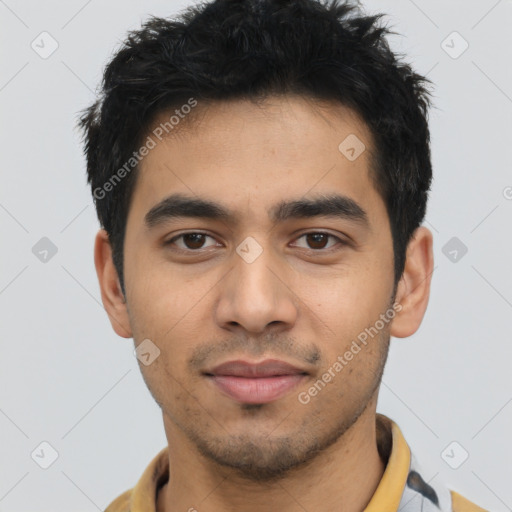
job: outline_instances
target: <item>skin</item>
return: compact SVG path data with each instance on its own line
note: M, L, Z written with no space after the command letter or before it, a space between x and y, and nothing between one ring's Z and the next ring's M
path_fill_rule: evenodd
M366 125L350 110L338 104L321 103L295 96L273 96L259 105L243 100L214 103L196 107L201 114L158 144L143 160L127 220L124 260L126 298L121 291L106 233L101 229L96 236L95 261L103 303L117 335L135 340L136 345L148 337L160 350L160 355L148 366L139 363L146 385L161 408L169 447L170 477L158 494L157 512L184 511L194 507L201 512L251 511L361 511L369 503L386 467L377 450L375 417L379 387L391 336L406 337L417 331L427 307L433 266L432 233L423 226L417 229L408 246L405 270L397 286L395 299L402 309L308 404L299 403L298 394L308 390L349 347L354 339L392 306L394 289L392 237L384 202L375 189L368 170L372 139ZM274 402L249 407L224 395L201 372L234 358L258 362L268 358L282 359L309 372L296 388ZM277 202L334 193L354 199L366 211L369 225L349 219L318 217L272 222L267 213ZM157 203L174 192L218 202L234 212L236 222L197 218L174 218L147 230L143 217ZM355 161L349 161L337 147L350 134L355 134L368 148ZM236 253L236 247L250 235L264 250L250 265ZM163 243L178 235L198 231L208 234L202 240L178 238L172 246ZM304 234L325 232L338 238L311 239Z

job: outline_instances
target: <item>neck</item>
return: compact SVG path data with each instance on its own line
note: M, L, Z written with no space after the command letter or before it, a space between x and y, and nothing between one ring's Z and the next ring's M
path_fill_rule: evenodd
M183 433L164 416L164 422L169 445L169 480L160 490L157 501L157 512L173 512L198 509L202 512L223 512L241 510L248 512L259 512L270 509L285 512L302 512L309 509L318 512L355 512L363 510L371 499L384 473L385 465L377 452L375 407L370 406L346 432L331 446L307 464L294 470L279 481L268 483L253 482L242 478L229 468L222 467L203 457Z

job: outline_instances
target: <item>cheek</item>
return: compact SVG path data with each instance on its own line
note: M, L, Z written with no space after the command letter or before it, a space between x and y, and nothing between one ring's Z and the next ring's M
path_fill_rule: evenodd
M361 349L350 361L346 361L341 370L336 371L334 368L335 358L324 367L318 377L302 390L300 397L304 413L307 413L308 422L317 423L318 430L323 430L338 426L345 421L358 416L364 409L378 388L382 371L382 353L385 348L383 340L376 340Z
M170 272L169 268L159 263L151 265L151 271L141 269L138 280L134 278L130 304L130 319L134 336L138 343L148 337L159 349L158 365L154 367L141 367L155 386L162 382L166 382L172 387L164 393L179 393L180 388L174 386L173 378L180 382L188 381L190 377L187 373L187 364L195 345L207 342L211 329L205 330L213 314L211 296L207 293L215 284L215 279L195 279L195 282L176 273L176 271ZM158 378L152 376L158 373Z
M307 297L306 303L324 323L329 328L328 332L337 340L338 344L343 341L348 341L349 337L355 336L378 319L380 314L385 312L391 298L392 284L387 271L389 271L373 261L369 266L356 268L352 267L336 274L331 274L319 284L318 280L313 286L309 286L303 296Z
M203 287L189 280L183 279L169 263L151 260L147 258L139 261L130 267L130 291L128 295L128 300L130 307L131 318L136 325L135 329L140 336L165 340L190 322L190 318L194 318L196 306L204 294Z

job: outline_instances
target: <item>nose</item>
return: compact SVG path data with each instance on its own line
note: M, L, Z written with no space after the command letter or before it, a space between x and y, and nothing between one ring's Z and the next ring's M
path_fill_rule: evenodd
M243 257L245 253L234 253L233 258L233 266L220 285L220 297L217 303L215 314L217 323L220 327L231 331L244 330L248 333L263 334L267 331L275 332L289 330L297 321L299 300L292 288L290 281L293 275L289 266L281 260L269 249L261 252L255 259Z

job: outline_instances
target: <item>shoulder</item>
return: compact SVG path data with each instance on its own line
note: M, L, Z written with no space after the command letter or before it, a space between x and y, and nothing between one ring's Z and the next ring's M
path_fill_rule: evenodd
M452 490L450 491L452 499L452 506L453 512L490 512L483 508L482 508L475 504L471 502L456 492Z
M132 489L129 489L121 494L108 505L104 512L130 512L130 504Z

